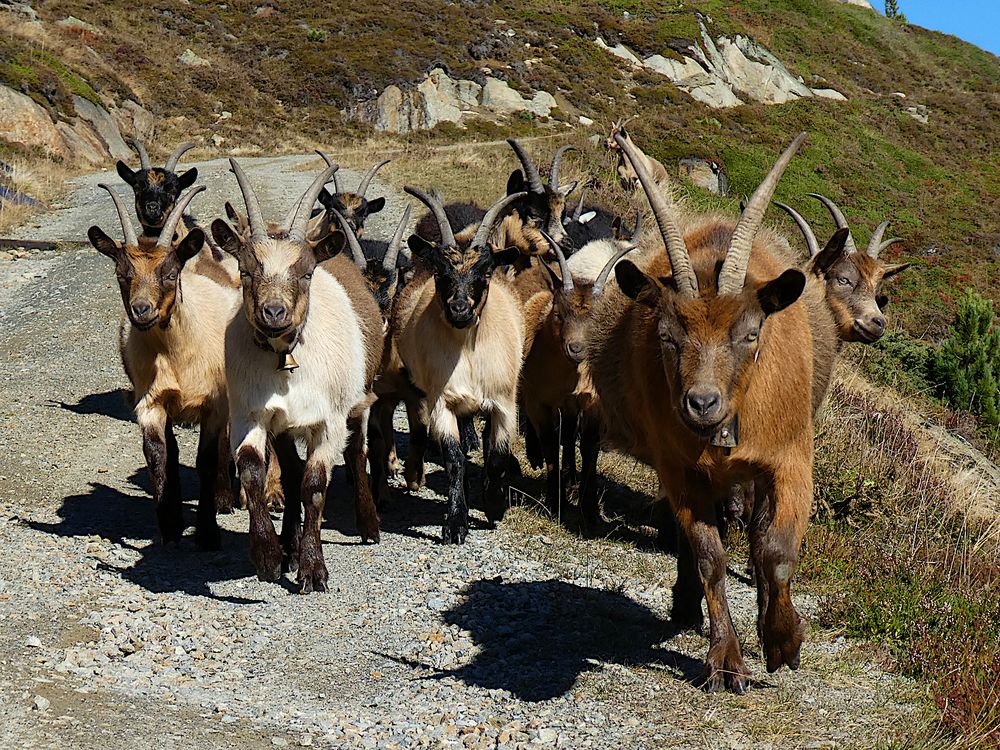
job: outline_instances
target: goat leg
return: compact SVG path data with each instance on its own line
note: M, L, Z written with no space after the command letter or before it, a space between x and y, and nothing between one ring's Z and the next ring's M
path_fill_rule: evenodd
M355 476L355 513L357 529L363 543L376 543L380 542L379 520L368 476L366 448L367 440L367 427L370 415L366 412L362 417L348 419L348 435L346 451L344 455L346 463L353 466L353 472Z
M595 533L600 526L602 520L597 495L597 463L599 448L599 425L596 419L585 413L580 419L580 445L582 464L580 487L580 508L587 533Z
M241 437L236 454L236 461L243 490L247 497L250 519L250 556L260 580L277 580L281 574L282 553L280 544L264 499L267 469L267 433L261 426L239 430L234 424L233 437Z
M284 510L284 490L282 479L280 464L272 447L268 463L265 490L265 497L266 507L271 511L276 512L280 512Z
M428 440L428 428L422 417L419 403L406 398L405 403L409 428L409 447L404 469L404 478L409 491L418 491L426 482L426 475L424 459Z
M224 488L220 486L220 464L228 468L228 450L219 455L225 429L206 420L201 424L196 463L199 482L199 497L196 518L195 540L198 547L204 550L218 550L221 546L221 535L216 516L219 491ZM222 481L227 484L227 477L223 476ZM230 492L229 499L231 509L232 497Z
M327 592L328 571L325 564L320 533L323 519L323 512L333 467L336 460L347 452L348 428L347 420L327 421L324 428L313 435L310 441L307 460L301 486L301 500L305 507L305 522L302 531L298 562L298 581L301 593ZM366 477L366 472L360 472L357 478Z
M230 459L230 448L228 423L221 428L216 428L217 439L215 463L216 467L214 500L216 513L223 513L228 514L234 512L235 506L235 494L233 488L234 469ZM199 441L199 453L201 449L201 435ZM204 423L201 428L204 433L205 428Z
M283 554L283 571L288 572L296 572L300 554L300 543L302 535L301 513L303 498L300 494L303 482L304 464L298 453L294 439L288 434L274 436L272 444L274 452L269 465L276 464L280 467L280 478L284 500L284 507L280 537Z
M159 531L164 544L179 543L184 530L184 526L179 489L170 479L169 460L170 442L167 438L168 434L172 438L165 412L160 409L145 409L137 414L143 436L143 449L151 481ZM176 440L172 443L176 450Z
M506 477L511 463L510 441L517 422L516 417L516 398L512 395L507 406L500 405L488 414L489 439L484 441L484 483L483 500L488 521L494 525L502 520L506 512L508 502Z

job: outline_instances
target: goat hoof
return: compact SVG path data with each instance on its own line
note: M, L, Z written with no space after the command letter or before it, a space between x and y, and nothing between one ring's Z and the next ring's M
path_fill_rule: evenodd
M718 692L724 688L736 694L745 694L749 686L750 675L740 653L738 644L734 640L732 644L720 643L710 649L700 683L707 692Z
M376 544L380 542L380 538L379 521L377 517L373 519L357 519L357 526L359 535L363 544L371 543Z
M215 507L217 513L226 514L233 513L235 509L234 498L233 494L231 490L224 490L217 493L215 497Z
M804 640L804 623L791 604L768 607L761 635L762 646L766 659L767 672L772 673L784 666L796 671L800 665L801 653L801 646Z
M277 494L266 497L265 500L266 506L270 512L274 512L276 513L284 511L284 499L281 494Z
M443 544L464 544L468 534L468 526L467 521L452 521L447 523L443 526L442 535Z
M212 523L206 523L196 527L195 536L195 541L198 548L204 551L216 551L221 549L221 532L214 518Z
M300 587L300 593L305 594L316 592L321 593L327 591L328 572L321 555L310 551L307 551L300 556L297 579Z
M158 509L158 523L160 532L164 545L175 544L179 544L185 527L180 504L167 508L162 508Z
M275 538L274 544L255 544L251 540L251 560L254 565L259 581L274 581L280 579L282 572L282 552Z

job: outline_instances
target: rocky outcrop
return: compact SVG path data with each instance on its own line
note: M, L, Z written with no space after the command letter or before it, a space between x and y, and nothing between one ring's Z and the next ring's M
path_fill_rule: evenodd
M678 160L678 172L680 176L691 181L696 185L713 193L722 196L728 196L728 182L723 165L716 160L693 157L686 157Z
M851 5L861 7L872 11L876 11L869 1L870 0L837 0L843 4Z
M108 111L90 101L79 96L73 96L75 110L78 116L89 124L91 129L96 133L107 152L115 159L130 159L134 154L125 143L117 125Z
M634 67L646 69L664 76L696 100L714 108L734 107L750 100L768 104L778 104L805 97L820 96L835 99L844 99L843 95L832 89L811 89L795 76L768 50L749 37L737 35L732 39L723 35L713 38L700 19L701 40L690 44L679 53L657 54L641 59L623 44L609 46L599 36L595 41L598 46Z
M4 86L0 86L0 137L10 142L29 148L36 147L55 157L64 158L70 157L70 153L59 131L45 109L29 97Z
M538 91L530 98L525 98L503 81L488 76L484 86L470 80L452 79L442 68L435 68L413 90L406 90L394 85L388 86L376 99L356 106L351 113L355 118L373 125L377 131L404 133L432 128L443 122L459 123L466 115L491 115L503 117L522 112L528 112L538 117L548 117L557 104L553 96L546 91Z

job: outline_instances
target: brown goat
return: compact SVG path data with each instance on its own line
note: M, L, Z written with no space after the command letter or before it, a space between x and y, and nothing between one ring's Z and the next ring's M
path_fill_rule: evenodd
M630 193L639 186L639 180L635 169L619 143L619 136L634 147L634 143L629 135L625 130L625 125L631 118L627 120L620 120L614 123L609 137L605 141L605 148L617 157L617 172L621 186ZM636 147L634 151L642 161L654 184L664 190L670 181L669 173L661 163Z
M614 269L619 289L608 289L594 311L588 335L588 365L600 399L605 441L655 468L662 489L684 531L674 592L673 617L682 626L702 623L701 599L707 599L710 622L710 645L703 677L706 688L745 691L749 675L729 612L725 588L726 556L720 535L716 499L735 484L754 478L757 494L749 532L758 585L758 631L769 672L785 665L797 669L804 628L791 600L790 586L812 501L813 424L811 407L813 355L808 305L823 304L818 297L802 299L806 276L780 258L781 244L759 233L765 212L781 175L806 136L800 133L761 183L736 224L716 216L679 217L667 194L658 191L639 151L622 132L615 139L632 165L652 207L663 241L637 263L623 260Z
M335 171L333 176L334 193L330 193L326 188L321 191L318 200L328 212L340 211L359 239L364 235L364 225L369 215L380 211L385 207L386 201L384 197L368 200L365 195L377 171L390 162L390 160L382 160L371 167L362 179L356 192L341 191ZM316 152L329 166L333 166L333 162L329 156L318 149Z
M120 330L120 351L123 364L134 391L136 419L142 431L144 452L151 479L160 535L165 543L179 543L185 526L182 515L178 446L172 430L175 423L195 423L201 426L197 462L200 488L195 542L204 549L217 549L221 542L216 517L217 510L232 510L233 499L229 470L228 409L223 357L223 341L226 325L238 309L239 293L222 270L204 272L212 258L201 256L195 264L191 262L205 244L201 229L192 229L180 242L172 240L183 211L204 186L192 189L172 207L159 238L137 237L127 211L115 191L102 184L114 201L124 233L124 242L116 242L94 225L87 234L95 249L114 260L125 311Z

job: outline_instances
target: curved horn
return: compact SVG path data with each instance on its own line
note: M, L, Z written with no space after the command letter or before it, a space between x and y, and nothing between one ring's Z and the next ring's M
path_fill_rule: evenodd
M403 245L403 236L410 219L411 213L411 205L407 203L405 210L397 226L396 231L389 245L383 260L383 269L388 272L392 272L395 269L400 251Z
M563 290L566 295L572 293L574 289L574 285L571 273L565 256L559 244L545 232L541 230L541 233L550 245L557 260L562 278Z
M549 180L550 186L556 191L559 187L559 171L563 156L568 151L573 150L577 150L575 146L569 145L565 145L558 149L553 158L550 169Z
M299 211L300 203L295 201L287 211L279 227L279 234L287 237L291 229L292 224ZM335 170L339 169L339 165L337 165L328 160L328 167L331 167ZM309 207L309 213L311 217L313 207L315 201ZM321 187L320 192L325 188ZM336 170L334 176L336 175Z
M258 198L243 169L234 158L229 158L231 169L235 175L247 209L247 216L252 239L266 239L268 235Z
M365 175L358 187L357 194L364 197L369 186L376 172L392 160L386 159L372 166Z
M182 155L196 146L194 142L187 141L178 145L170 155L165 163L164 169L168 171L175 171L178 162Z
M877 259L884 234L891 223L888 221L882 221L878 226L871 237L866 252L872 259Z
M585 185L581 191L577 205L574 210L571 221L578 222L583 212L584 200L587 188Z
M490 207L483 219L472 241L470 247L475 248L480 248L485 246L492 231L493 227L502 211L510 204L514 201L527 196L526 191L509 195L504 197Z
M328 166L333 166L334 163L331 157L321 150L317 149L316 148L315 153L323 159Z
M805 239L810 257L815 257L820 251L820 247L813 231L807 221L794 209L788 205L775 200L773 204L785 211L795 222L799 228Z
M456 247L457 245L451 226L439 195L436 194L432 197L422 190L412 186L404 186L404 191L419 200L430 209L438 223L441 236L441 242L443 247Z
M732 295L739 294L745 282L753 241L763 222L764 216L783 173L807 137L806 132L800 132L782 154L749 199L747 206L736 225L725 260L719 273L718 284L718 295Z
M327 167L317 175L298 203L298 208L288 228L287 236L290 241L305 242L308 224L314 205L321 190L339 168L336 164Z
M592 286L592 297L597 298L602 292L605 284L613 268L622 257L636 248L636 245L629 244L616 252L609 260L602 269Z
M671 213L672 201L657 188L649 173L639 150L631 141L623 130L614 133L614 139L635 171L649 202L664 242L667 254L671 263L674 281L679 293L685 297L693 298L698 296L698 282L690 261L683 237Z
M107 191L111 197L115 205L123 231L124 243L127 246L138 246L138 241L134 226L125 207L116 191L106 184L100 183L99 187Z
M143 144L137 139L136 139L130 137L125 139L127 144L138 154L140 161L140 167L144 170L151 170L152 168L149 156Z
M876 255L872 258L877 258L877 254L880 253L890 246L894 244L905 242L905 238L894 237L889 239L882 242L879 246Z
M815 198L821 202L827 208L835 222L838 229L850 227L841 209L830 199L820 194L814 193L807 193L808 196ZM845 245L846 254L851 254L857 251L857 247L851 234L849 232Z
M521 163L524 171L529 183L530 191L534 193L544 193L544 186L537 168L531 159L521 146L516 139L511 138L506 141L512 147Z
M357 237L355 233L341 212L335 209L331 209L337 219L346 237L353 261L358 268L363 271L367 268L367 261L364 254Z
M165 222L156 244L158 248L169 249L172 245L174 233L183 213L191 202L195 196L206 189L204 185L200 185L192 188L183 196L177 202Z

